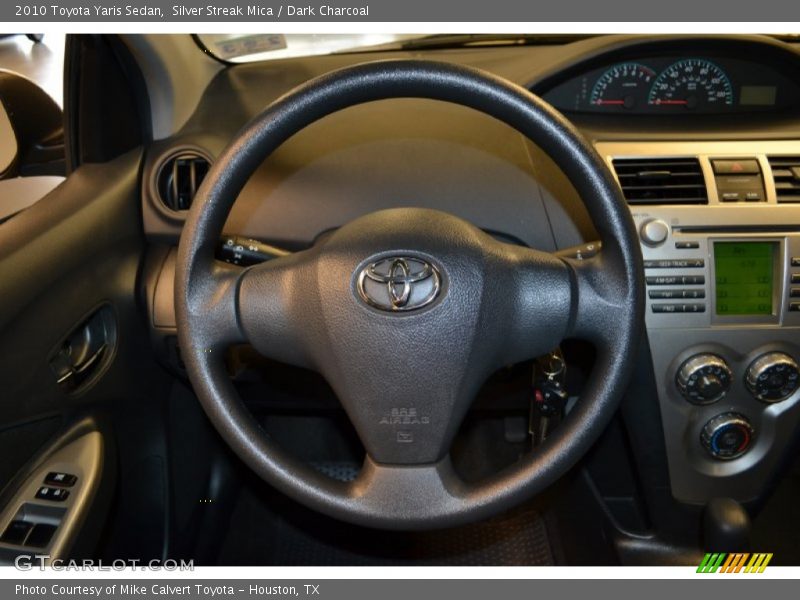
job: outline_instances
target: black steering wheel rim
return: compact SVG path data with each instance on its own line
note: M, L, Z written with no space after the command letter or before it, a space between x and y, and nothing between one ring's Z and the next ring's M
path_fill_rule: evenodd
M596 440L615 412L628 380L641 334L644 307L641 254L633 220L613 177L594 149L561 114L526 89L476 69L430 61L394 60L357 65L316 78L276 100L244 128L218 158L201 187L189 213L180 242L176 274L176 307L179 341L191 383L212 423L244 462L269 483L315 510L362 525L395 529L443 527L485 517L541 492L571 468ZM306 126L338 110L366 102L399 97L439 100L463 105L495 117L521 132L551 157L571 181L585 204L603 243L603 251L592 260L553 262L534 255L532 275L518 296L527 302L528 291L545 271L560 283L551 304L564 300L569 306L559 308L560 334L589 339L598 347L596 364L580 399L566 421L529 458L478 485L466 485L456 476L446 455L430 454L436 458L423 464L388 464L368 458L357 481L345 483L332 480L291 457L268 438L239 398L224 369L222 353L230 343L240 341L243 329L251 333L256 323L281 322L287 302L259 303L257 316L238 304L259 294L275 293L299 277L285 275L303 269L302 258L287 258L284 265L271 267L276 283L243 283L242 273L214 261L215 247L234 201L256 168L287 139ZM315 361L286 342L278 357L304 366ZM441 220L480 245L491 244L458 222ZM503 264L517 265L522 259L511 250L491 248L503 254ZM446 219L432 212L402 214L409 220ZM278 347L289 336L285 326L269 330ZM381 215L368 222L372 228L393 222L398 215ZM514 321L515 329L536 331L524 318ZM361 233L356 225L348 231L354 240ZM338 249L353 241L344 233Z

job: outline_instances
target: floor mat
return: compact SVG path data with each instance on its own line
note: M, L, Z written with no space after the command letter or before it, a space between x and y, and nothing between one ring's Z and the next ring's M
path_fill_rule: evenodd
M489 520L467 526L432 532L388 532L361 528L333 520L306 509L268 488L251 486L244 488L231 517L229 534L222 546L218 560L218 565L277 566L303 565L318 566L452 565L484 566L553 565L554 561L545 521L535 507L524 506Z

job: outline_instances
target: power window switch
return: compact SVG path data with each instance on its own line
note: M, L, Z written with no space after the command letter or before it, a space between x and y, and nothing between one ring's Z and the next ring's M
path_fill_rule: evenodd
M57 526L43 523L38 523L33 528L27 538L25 545L34 548L44 548L48 546L53 536L57 529Z
M45 478L44 482L46 485L53 486L70 487L74 486L77 481L77 476L71 474L59 472L49 472Z
M18 520L10 523L0 539L1 542L13 545L23 545L29 533L33 527L34 524L19 520Z
M65 501L69 495L69 491L64 489L45 486L42 486L37 492L35 497L38 499L59 502Z

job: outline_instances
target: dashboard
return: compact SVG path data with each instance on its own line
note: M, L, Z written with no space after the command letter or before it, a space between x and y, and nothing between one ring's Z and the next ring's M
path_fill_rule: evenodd
M646 322L654 384L653 397L637 399L659 414L673 497L698 506L719 495L747 502L757 498L784 459L800 424L800 69L800 52L795 45L760 36L602 36L564 45L466 49L327 56L239 66L223 70L211 82L188 120L178 132L149 145L142 187L143 223L148 240L163 248L146 275L153 336L166 361L178 362L173 305L175 247L196 182L245 122L292 87L335 68L382 58L429 58L478 67L527 87L564 112L589 140L617 178L640 233L646 288ZM504 240L552 252L595 241L598 235L571 184L539 148L502 123L461 107L414 98L364 104L324 118L289 140L259 167L238 198L225 228L234 260L243 261L263 243L295 251L310 246L320 235L368 212L398 206L430 207L456 214Z
M736 58L695 55L640 56L635 54L624 60L603 65L571 77L545 94L544 99L566 113L637 114L676 116L695 114L722 114L782 110L800 105L800 87L770 65Z
M764 473L774 468L783 451L792 444L800 415L800 198L794 194L800 189L788 164L800 166L800 144L794 141L764 139L756 141L601 141L595 146L619 180L640 235L646 290L646 325L670 471L671 493L684 502L700 504L721 493L744 501L753 499L764 484ZM686 197L668 190L672 186L682 189L687 172L696 175L701 196ZM666 194L656 198L641 194L640 188L654 185Z

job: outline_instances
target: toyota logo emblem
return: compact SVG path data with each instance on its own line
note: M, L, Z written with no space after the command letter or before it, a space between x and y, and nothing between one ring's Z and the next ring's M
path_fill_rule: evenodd
M360 298L371 306L386 311L395 312L416 310L430 304L439 294L441 287L441 275L435 266L419 257L397 256L383 259L369 264L362 269L358 277L357 287Z

